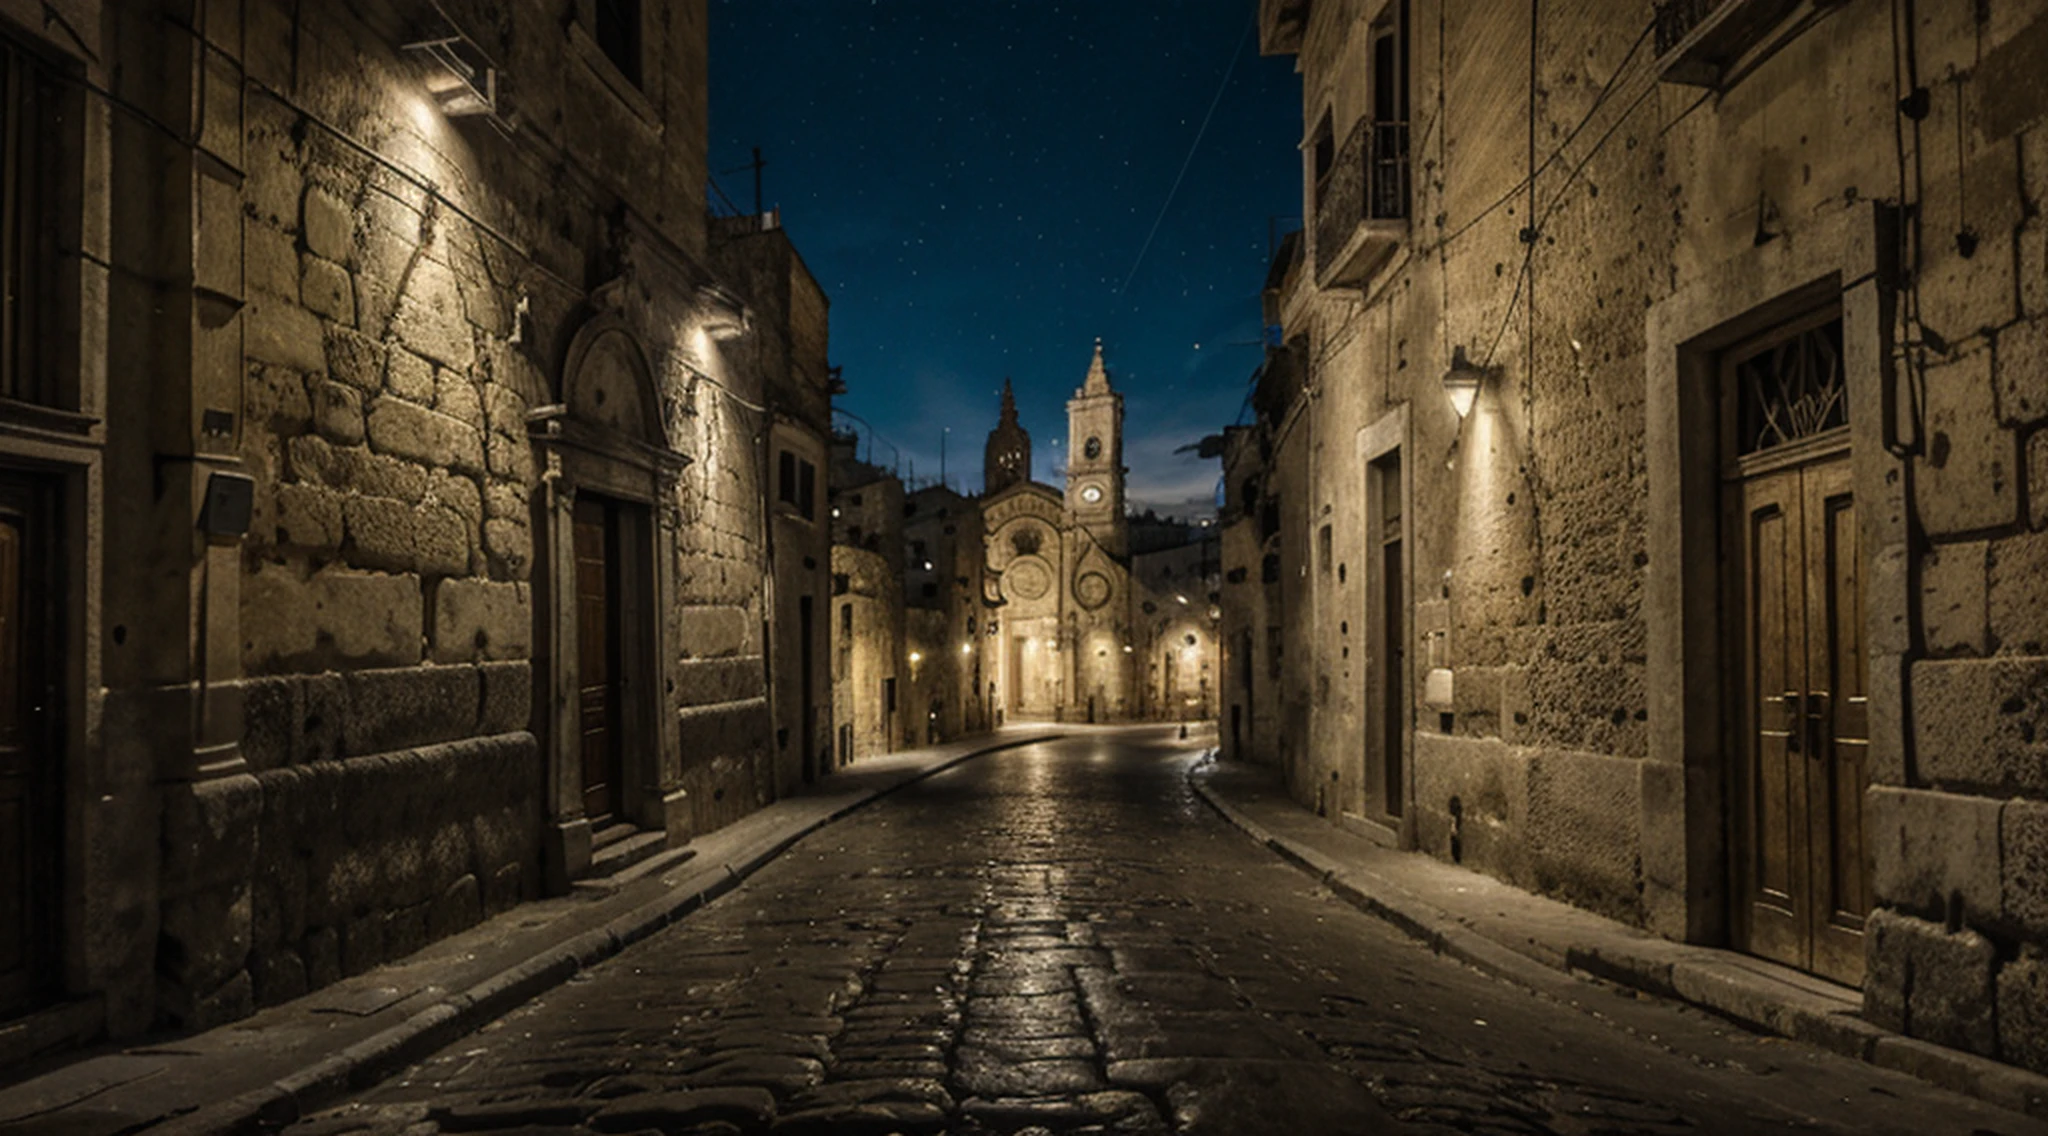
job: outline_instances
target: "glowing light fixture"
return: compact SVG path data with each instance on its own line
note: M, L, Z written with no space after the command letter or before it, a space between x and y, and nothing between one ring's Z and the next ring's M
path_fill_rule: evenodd
M499 107L499 72L474 42L459 32L405 44L404 49L424 56L431 64L427 87L440 111L448 117L497 116Z
M910 663L917 664L923 660L923 655L919 652L913 651L908 656Z
M1187 605L1189 602L1188 598L1184 595L1176 595L1176 601L1182 605Z
M714 341L729 341L747 334L750 329L750 314L743 300L719 285L707 283L697 288L697 296L704 308L700 328Z
M973 646L972 642L963 642L961 646L961 655L971 655L973 651Z
M1455 348L1451 366L1442 377L1443 386L1455 412L1461 420L1471 412L1485 379L1493 373L1492 369L1471 363L1462 345Z

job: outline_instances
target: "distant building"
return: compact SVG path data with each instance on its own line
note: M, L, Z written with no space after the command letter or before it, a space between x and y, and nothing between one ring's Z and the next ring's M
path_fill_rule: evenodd
M1030 437L1018 422L1013 391L1005 384L1000 420L987 441L981 511L985 540L988 595L996 606L985 628L989 698L998 721L1044 719L1098 722L1208 714L1215 654L1210 573L1197 571L1171 592L1144 585L1133 577L1133 520L1126 515L1126 470L1122 463L1123 398L1111 385L1099 340L1082 383L1068 403L1069 441L1064 490L1030 480ZM1152 522L1139 526L1153 545L1186 540L1192 529ZM1168 579L1179 560L1162 550L1152 582ZM1200 616L1189 624L1162 615L1162 602ZM1170 639L1178 648L1170 653L1160 647Z
M904 689L909 670L905 616L904 486L894 472L859 459L857 434L839 434L834 437L830 473L832 608L830 634L835 766L901 749L911 735L908 723L912 716Z

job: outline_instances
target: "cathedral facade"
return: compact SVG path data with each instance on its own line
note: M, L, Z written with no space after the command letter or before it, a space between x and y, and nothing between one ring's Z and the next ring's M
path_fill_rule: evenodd
M1098 339L1085 379L1068 403L1069 445L1064 487L1057 488L1031 479L1031 438L1019 423L1012 389L1005 383L1000 420L986 442L982 511L986 554L985 595L992 609L983 634L987 695L1000 720L1116 721L1141 715L1132 622L1133 600L1122 442L1123 399L1111 386Z

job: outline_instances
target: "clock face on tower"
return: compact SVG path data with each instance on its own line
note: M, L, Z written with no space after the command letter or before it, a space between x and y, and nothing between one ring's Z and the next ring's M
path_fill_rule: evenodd
M1100 486L1091 484L1082 489L1080 495L1083 501L1090 504L1098 503L1103 498L1103 491Z

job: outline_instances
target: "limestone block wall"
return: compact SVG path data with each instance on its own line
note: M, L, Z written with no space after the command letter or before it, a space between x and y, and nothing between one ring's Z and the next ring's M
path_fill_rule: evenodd
M904 744L909 691L905 622L900 571L893 570L882 553L837 543L832 550L834 593L832 600L833 716L838 760L842 763L892 752ZM897 697L893 711L887 704L887 692L893 687Z
M582 810L563 794L550 661L563 657L560 577L538 569L574 491L608 495L643 508L652 677L621 688L650 695L630 765L632 820L682 839L733 820L777 794L764 633L768 613L762 365L720 346L704 228L706 14L702 2L646 6L639 81L628 80L572 17L464 3L301 7L279 2L242 5L242 21L205 29L209 122L225 122L239 176L231 209L210 211L188 246L188 272L237 302L232 341L215 335L194 356L239 381L185 393L256 485L249 532L206 557L202 604L205 722L229 735L167 765L154 999L157 1019L191 1027L227 1019L400 956L540 892L542 869ZM513 132L436 109L433 64L400 46L453 27L503 68ZM813 387L823 382L824 303L813 282L761 312L760 338L798 345ZM678 457L664 476L564 453L561 421L583 447L609 430ZM565 373L577 338L600 324L631 341L585 378ZM134 98L177 103L193 76L130 69ZM122 15L122 48L150 43L166 14L143 7ZM137 623L136 640L171 665L173 636ZM132 431L111 441L138 460L158 447ZM164 516L167 547L185 540L189 516Z
M1863 645L1869 677L1868 791L1847 854L1867 853L1870 912L1862 944L1867 1013L1905 1032L2036 1068L2047 1068L2039 783L2048 513L2036 506L2048 471L2048 383L2037 355L2048 261L2036 208L2044 98L2020 73L2048 47L2048 22L2032 2L1929 6L1912 23L1881 2L1835 5L1710 91L1662 79L1647 4L1594 0L1513 8L1414 1L1408 10L1413 190L1403 235L1361 287L1302 288L1282 304L1308 377L1301 395L1261 409L1263 484L1284 507L1271 623L1313 663L1283 658L1276 710L1292 792L1324 813L1350 809L1370 721L1360 627L1370 596L1367 440L1397 432L1405 470L1408 800L1388 826L1416 847L1680 939L1737 943L1730 874L1740 864L1739 743L1725 732L1741 666L1726 655L1725 539L1715 361L1736 342L1823 301L1842 310ZM1339 136L1369 107L1368 20L1404 6L1316 3L1302 44L1305 137L1329 112ZM1440 381L1462 356L1485 376L1470 416L1454 413ZM1250 591L1228 588L1227 627L1255 619ZM1305 145L1305 213L1316 206Z

